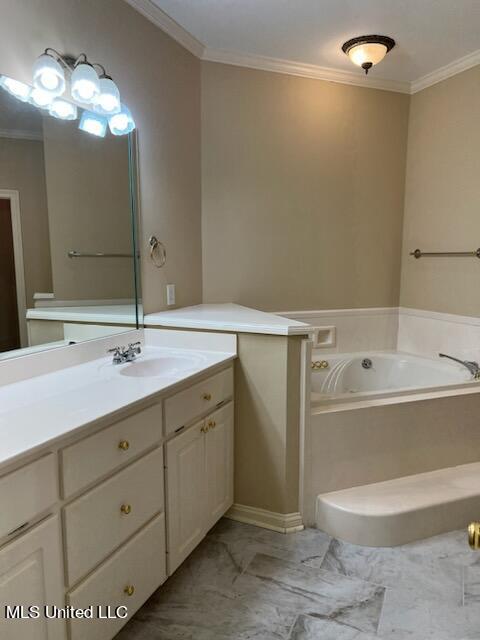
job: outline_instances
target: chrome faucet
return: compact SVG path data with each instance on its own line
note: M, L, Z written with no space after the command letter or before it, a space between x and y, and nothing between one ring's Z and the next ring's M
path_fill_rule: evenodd
M108 350L107 353L113 353L113 364L116 365L134 361L137 355L141 354L141 342L134 343L129 343L128 347L124 347L118 346Z
M449 355L441 353L439 353L439 357L447 358L460 364L467 368L475 379L480 379L480 367L477 361L467 361L469 360L464 361Z

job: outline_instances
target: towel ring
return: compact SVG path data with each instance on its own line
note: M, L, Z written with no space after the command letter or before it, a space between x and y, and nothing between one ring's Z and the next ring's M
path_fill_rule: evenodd
M153 234L149 239L150 251L150 258L153 263L157 268L161 268L165 265L166 261L166 250L164 244L156 238ZM158 248L160 255L157 259L156 252Z

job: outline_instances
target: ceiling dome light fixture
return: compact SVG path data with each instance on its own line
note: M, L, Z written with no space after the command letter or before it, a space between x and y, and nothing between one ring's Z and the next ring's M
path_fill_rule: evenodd
M363 68L367 74L372 67L382 61L385 56L395 45L395 41L390 37L378 35L366 35L351 39L344 43L342 47L343 52L347 55L354 64Z

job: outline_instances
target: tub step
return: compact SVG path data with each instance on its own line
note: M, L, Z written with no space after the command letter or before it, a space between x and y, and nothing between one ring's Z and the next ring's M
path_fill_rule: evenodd
M466 527L470 521L480 519L480 462L476 462L376 483L318 495L316 501L316 526L333 536L355 544L369 546L395 546L423 538Z

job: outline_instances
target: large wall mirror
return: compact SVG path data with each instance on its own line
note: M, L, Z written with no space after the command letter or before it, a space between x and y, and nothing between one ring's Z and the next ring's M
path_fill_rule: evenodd
M58 119L0 89L0 359L122 332L137 328L141 322L140 288L136 240L136 131L126 135L97 137L79 129L78 122Z

